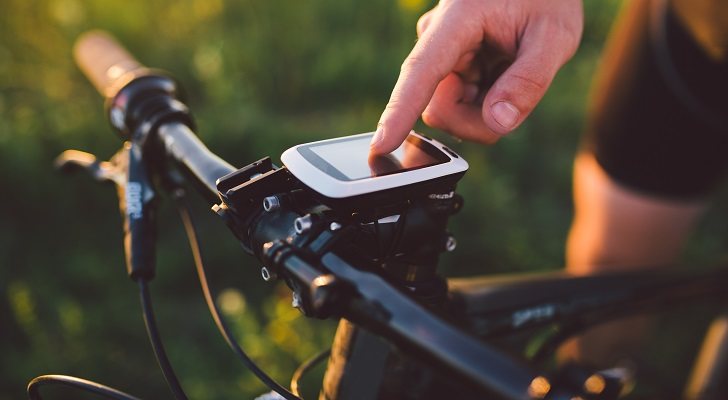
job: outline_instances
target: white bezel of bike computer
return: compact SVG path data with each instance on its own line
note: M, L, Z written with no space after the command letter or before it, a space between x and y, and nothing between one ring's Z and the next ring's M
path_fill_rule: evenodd
M360 176L346 166L353 164L369 163L368 154L369 143L374 133L372 132L298 145L287 150L281 155L281 160L291 174L305 185L324 196L334 199L343 199L393 189L406 187L452 175L462 175L468 168L467 161L439 142L416 133L412 132L401 146L391 154L392 159L396 162L396 154L403 156L406 146L415 146L432 159L423 165L374 176ZM348 154L342 151L345 147L358 149L354 153ZM358 159L351 162L352 157Z

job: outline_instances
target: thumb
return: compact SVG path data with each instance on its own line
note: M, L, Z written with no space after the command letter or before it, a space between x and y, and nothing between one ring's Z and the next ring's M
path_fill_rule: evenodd
M485 124L493 131L501 135L505 135L520 125L536 106L546 92L557 72L568 57L564 57L564 51L553 46L547 46L541 41L536 45L523 44L516 59L495 82L486 95L483 102L482 114Z

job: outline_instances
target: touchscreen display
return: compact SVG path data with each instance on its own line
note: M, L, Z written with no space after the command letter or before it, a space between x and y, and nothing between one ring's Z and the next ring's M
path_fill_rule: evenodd
M405 142L393 152L386 155L369 158L369 145L372 135L366 135L354 138L345 138L324 143L310 145L299 148L302 155L317 168L338 179L351 181L378 176L387 175L449 162L449 157L431 144L426 141L414 136L409 136Z

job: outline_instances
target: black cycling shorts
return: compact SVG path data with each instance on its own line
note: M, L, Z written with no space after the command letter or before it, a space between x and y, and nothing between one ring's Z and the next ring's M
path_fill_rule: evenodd
M709 57L683 24L671 6L656 7L653 1L632 0L622 15L603 55L600 71L593 93L590 114L587 124L587 149L594 153L598 162L613 179L624 186L642 193L668 198L686 200L703 198L712 191L728 169L728 63Z

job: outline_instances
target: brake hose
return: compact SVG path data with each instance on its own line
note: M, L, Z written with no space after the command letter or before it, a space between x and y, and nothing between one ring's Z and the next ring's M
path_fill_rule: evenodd
M178 189L173 192L173 197L177 205L177 209L184 226L185 231L188 238L199 280L204 297L213 319L220 333L229 346L247 368L261 381L271 389L283 397L288 400L303 400L289 391L277 382L257 366L253 360L247 355L234 338L227 324L223 318L214 300L208 283L206 271L203 261L195 226L193 222L189 208L186 203L184 190Z

